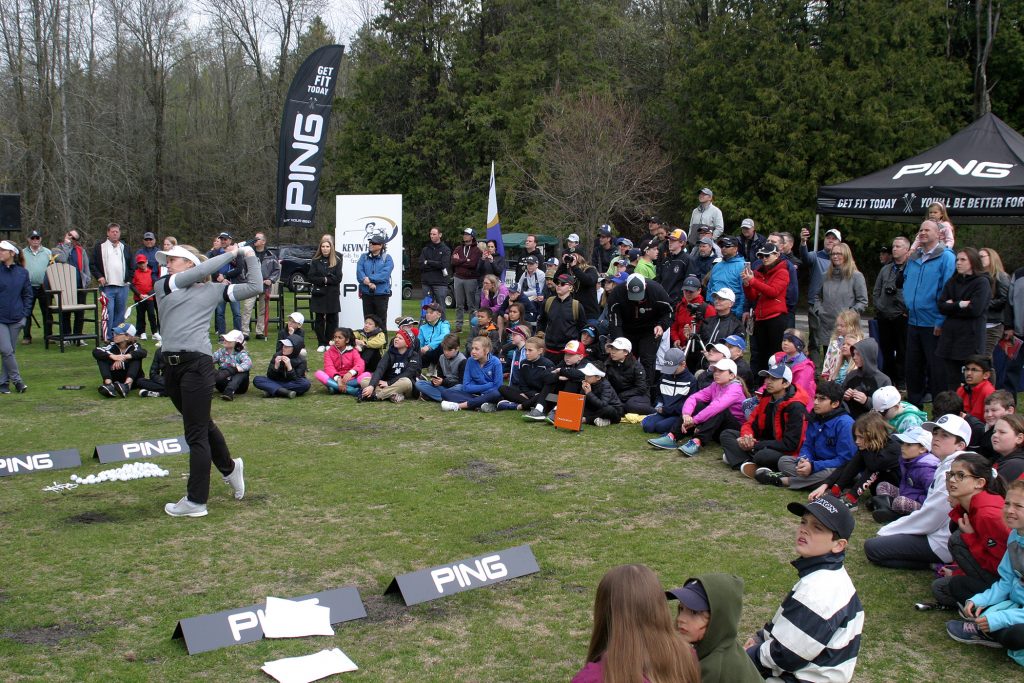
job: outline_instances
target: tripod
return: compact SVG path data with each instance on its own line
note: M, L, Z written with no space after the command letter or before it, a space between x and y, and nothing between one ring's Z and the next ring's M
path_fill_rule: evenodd
M698 371L704 368L705 356L707 349L705 342L697 333L690 334L684 350L684 358L686 359L687 367L696 375Z

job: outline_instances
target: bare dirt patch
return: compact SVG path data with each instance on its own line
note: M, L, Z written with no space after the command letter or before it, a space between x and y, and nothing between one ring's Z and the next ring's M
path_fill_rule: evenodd
M367 614L366 620L370 623L376 623L397 621L408 613L408 609L403 603L400 597L396 595L363 595L362 598Z
M77 514L67 518L66 521L67 524L89 524L110 523L120 521L118 516L101 512L92 512L90 511Z
M470 460L464 466L456 468L449 469L447 474L451 476L460 476L474 483L482 483L500 476L500 470L496 465L480 460Z
M0 634L1 638L27 645L55 645L66 639L85 637L97 631L95 627L88 625L64 624L55 624L50 626L29 628L15 631L6 631Z

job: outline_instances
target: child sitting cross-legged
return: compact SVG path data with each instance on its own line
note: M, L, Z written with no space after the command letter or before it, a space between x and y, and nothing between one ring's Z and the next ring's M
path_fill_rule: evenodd
M301 352L304 344L299 336L289 336L279 341L275 355L270 360L266 376L258 376L253 380L253 384L264 393L266 398L281 397L290 399L305 394L310 388L311 384L306 377L307 363Z
M481 335L472 340L470 348L470 358L465 364L462 383L459 388L441 388L441 407L443 411L457 411L467 409L475 410L487 401L487 394L498 389L502 385L503 377L501 361L491 353L492 345L489 337Z
M617 394L605 377L605 372L600 366L600 362L588 361L579 371L585 376L580 388L585 398L582 419L583 423L601 427L619 423L624 413L622 404Z
M895 435L896 439L901 442L901 457L899 461L900 480L898 485L886 481L878 482L872 502L872 515L876 522L885 524L920 509L932 484L939 461L937 457L930 453L931 445L931 433L917 427L904 433Z
M632 343L626 337L619 337L606 344L607 361L605 365L608 380L620 398L626 412L647 415L653 412L650 400L648 382L653 380L646 373L642 364L632 354Z
M864 622L864 612L855 588L844 566L845 554L855 523L851 511L831 495L826 494L806 504L788 503L787 510L801 518L797 529L795 548L799 558L792 563L798 572L799 579L769 622L745 643L744 647L764 679L776 681L828 681L834 683L847 683L853 679Z
M221 337L222 346L214 352L213 359L215 370L215 384L223 400L232 401L236 394L245 394L249 387L252 360L245 348L244 334L239 330L232 330Z
M965 603L962 611L965 619L947 622L947 633L957 642L1007 648L1009 657L1024 667L1024 582L1020 581L1024 573L1024 479L1011 482L1006 493L1003 515L1006 525L1011 531L1007 540L1007 549L998 567L998 581L987 590L974 595Z
M686 367L685 351L681 348L671 348L666 350L661 363L655 367L660 374L659 390L661 398L654 407L654 412L644 417L641 423L643 432L661 434L660 437L648 439L648 443L655 447L670 450L676 449L681 445L675 435L681 435L682 417L682 409L687 397L696 390L696 380Z
M755 478L759 483L791 488L797 490L815 486L828 478L835 468L842 467L851 459L856 451L853 435L853 419L842 404L843 389L833 381L824 381L817 384L814 400L814 408L808 422L806 436L798 457L781 456L778 464L779 472L766 467L759 468L755 473Z
M147 356L147 351L135 341L136 328L126 321L114 328L112 341L107 345L93 349L93 355L97 362L102 379L102 383L98 390L102 396L127 398L135 383L142 375L142 360Z
M521 350L522 354L517 366L514 362L510 372L508 384L497 388L501 398L495 405L496 410L522 410L535 404L540 393L545 387L547 380L555 366L544 354L545 348L543 339L536 337L529 337ZM514 337L525 328L521 327L513 328ZM485 410L483 405L480 410Z
M460 387L467 359L461 350L459 335L455 333L449 333L443 340L440 347L442 352L438 359L436 373L426 375L415 382L415 388L419 392L421 400L442 401L441 390Z
M727 357L710 365L709 370L714 378L712 384L687 398L683 407L681 433L693 433L692 437L678 449L687 457L695 456L703 444L719 438L723 431L730 429L739 429L741 419L745 419L743 411L743 402L746 398L746 390L742 381L736 378L736 363Z
M315 376L326 387L329 394L348 394L354 396L358 394L360 389L358 381L363 376L370 376L365 371L364 361L354 345L355 340L353 330L346 327L336 329L333 333L331 343L324 356L324 369L316 371Z
M544 378L544 386L537 395L535 404L531 410L522 416L525 421L542 422L546 420L553 421L554 417L554 409L559 391L566 391L574 393L582 393L581 387L584 377L580 370L583 366L583 362L585 358L585 349L579 341L573 340L566 344L562 353L562 361L551 369Z
M809 494L808 499L813 500L828 491L852 510L856 509L862 497L867 503L868 510L873 509L871 502L873 493L880 483L898 484L900 480L899 460L900 456L900 442L890 437L892 428L879 413L869 412L858 418L853 425L854 439L857 450L852 459L840 468L836 468L826 480Z
M508 366L508 379L507 384L501 384L496 388L485 393L480 398L484 401L478 406L481 412L489 413L498 410L498 405L503 399L502 389L517 386L521 379L521 367L527 356L526 343L530 336L530 328L524 324L514 326L505 330L510 340L502 349L502 367ZM501 409L515 409L516 405L505 406Z
M379 401L388 400L398 404L411 396L414 390L413 380L419 376L422 367L415 336L404 330L398 330L386 354L381 359L372 375L359 380L361 391L356 400L375 399Z

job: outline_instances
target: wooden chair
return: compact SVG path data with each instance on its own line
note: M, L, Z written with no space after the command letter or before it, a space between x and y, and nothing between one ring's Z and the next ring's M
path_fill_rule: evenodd
M74 266L64 263L52 263L45 271L44 291L48 297L48 308L56 319L58 333L44 334L44 347L48 349L50 341L58 341L62 354L67 343L93 339L98 344L100 338L98 288L82 289L77 286L77 271ZM80 313L84 316L83 323L94 323L95 334L74 334L68 328L71 324L70 313ZM80 293L92 294L93 303L78 303ZM88 317L88 311L92 311L92 317Z
M284 324L284 297L281 291L281 282L274 282L271 286L268 302L268 310L273 311L274 315L268 318L268 323L266 328L269 332L271 322L274 323L279 327Z

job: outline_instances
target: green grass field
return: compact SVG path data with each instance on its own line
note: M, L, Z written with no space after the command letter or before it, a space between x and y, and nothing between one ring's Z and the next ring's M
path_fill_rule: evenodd
M84 486L65 493L43 492L45 485L105 469L90 458L96 444L180 435L181 420L167 399L102 399L95 390L99 378L88 348L43 351L40 341L17 351L30 392L0 397L0 456L74 447L83 453L80 469L0 477L0 679L70 681L269 681L259 669L264 661L340 647L361 669L341 679L376 681L566 681L580 668L587 647L594 589L606 568L635 561L652 566L668 587L705 571L730 571L745 579L746 595L741 633L765 623L795 581L792 542L796 520L784 507L799 494L759 486L726 469L714 447L691 459L647 447L639 426L624 425L572 434L519 420L519 414L442 413L436 403L362 404L316 390L296 401L261 399L255 391L231 403L215 401L214 414L235 454L246 461L247 496L236 502L214 472L208 518L169 519L161 507L184 494L187 456L156 457L170 477ZM916 613L911 604L930 597L928 573L881 570L865 563L861 544L878 528L862 510L847 561L867 616L856 681L1014 680L1022 673L1001 651L955 644L943 631L948 613ZM271 596L292 597L347 585L358 586L369 617L336 626L336 636L262 641L192 656L171 635L178 619L249 605ZM542 570L536 574L409 608L383 592L394 575L524 543L530 544ZM272 350L268 341L250 347L261 372ZM83 391L59 391L63 384L85 384Z

